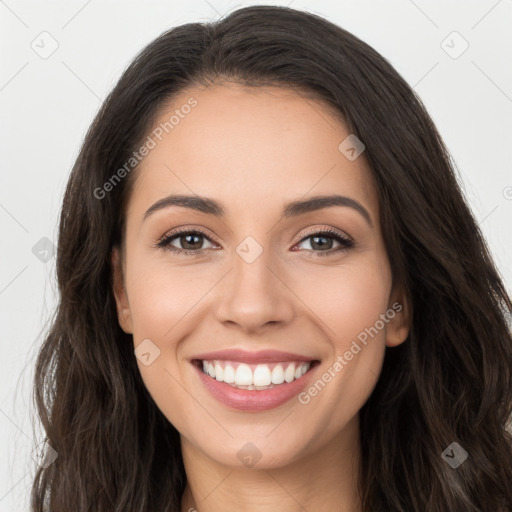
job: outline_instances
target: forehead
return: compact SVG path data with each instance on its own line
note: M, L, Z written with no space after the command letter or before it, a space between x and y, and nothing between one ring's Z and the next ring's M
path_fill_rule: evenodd
M230 204L248 208L264 205L279 207L284 201L310 195L337 193L354 197L366 205L376 219L377 199L364 153L354 161L350 161L337 147L350 134L340 117L335 115L332 107L292 90L272 86L250 87L229 83L203 87L191 87L182 91L160 110L152 132L160 127L160 139L150 134L156 144L142 162L137 171L133 199L146 204L170 192L182 192L215 197ZM194 102L193 108L181 108Z

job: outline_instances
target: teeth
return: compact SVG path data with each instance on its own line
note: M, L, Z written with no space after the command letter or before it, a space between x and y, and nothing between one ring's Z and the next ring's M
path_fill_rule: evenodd
M227 365L224 369L223 380L225 383L229 383L230 384L235 382L235 372L234 368L230 365Z
M258 365L254 371L252 384L256 386L269 386L272 382L272 378L270 368L266 365Z
M281 384L284 382L285 376L284 371L282 365L278 364L280 365L275 366L272 372L271 378L272 384Z
M295 377L295 365L293 364L289 364L284 373L284 377L286 382L289 383L293 381Z
M222 361L202 361L203 372L216 380L244 389L267 389L283 383L289 383L301 377L309 370L310 366L309 362L304 363L300 362L278 363L272 369L266 364L259 364L252 367L243 363L234 363Z
M221 381L223 381L223 369L219 363L216 363L214 369L215 367L215 376L216 380Z
M236 370L235 375L235 384L240 385L253 385L253 375L251 370L249 366L244 364L240 364Z

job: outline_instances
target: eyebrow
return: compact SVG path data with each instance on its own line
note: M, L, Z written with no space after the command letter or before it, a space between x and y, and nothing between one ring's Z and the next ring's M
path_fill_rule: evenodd
M350 207L362 215L369 225L373 228L373 223L370 215L366 208L356 200L346 196L336 195L330 195L326 196L317 196L302 200L293 201L284 205L282 213L282 218L288 218L298 216L310 212L329 207L338 206ZM204 213L220 217L224 216L225 212L221 204L210 198L193 195L173 194L159 200L155 203L145 212L143 221L155 212L170 206L178 206L195 210Z

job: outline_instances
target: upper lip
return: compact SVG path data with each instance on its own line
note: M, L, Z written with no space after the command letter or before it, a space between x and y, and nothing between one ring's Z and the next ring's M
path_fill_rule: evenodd
M224 360L235 361L249 364L277 362L298 361L314 361L315 358L293 353L273 350L264 350L255 352L238 349L227 349L225 350L215 351L196 355L191 359L202 360Z

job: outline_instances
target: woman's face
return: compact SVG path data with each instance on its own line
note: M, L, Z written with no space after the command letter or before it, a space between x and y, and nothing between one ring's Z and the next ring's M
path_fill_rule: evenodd
M187 446L211 460L231 466L251 465L256 460L259 467L281 467L325 448L334 439L357 430L358 413L378 380L386 344L394 346L406 338L405 304L392 287L390 268L380 229L378 199L364 155L350 151L350 138L340 150L339 145L351 133L321 104L290 91L272 87L246 89L238 85L226 84L184 90L160 116L157 125L164 123L192 97L198 102L158 139L141 164L128 205L122 271L116 273L115 288L120 325L133 336L138 366L145 385L163 414L176 427ZM311 198L341 196L330 201L307 203ZM170 196L186 196L173 205ZM248 390L250 385L273 388ZM114 265L121 260L114 250Z

